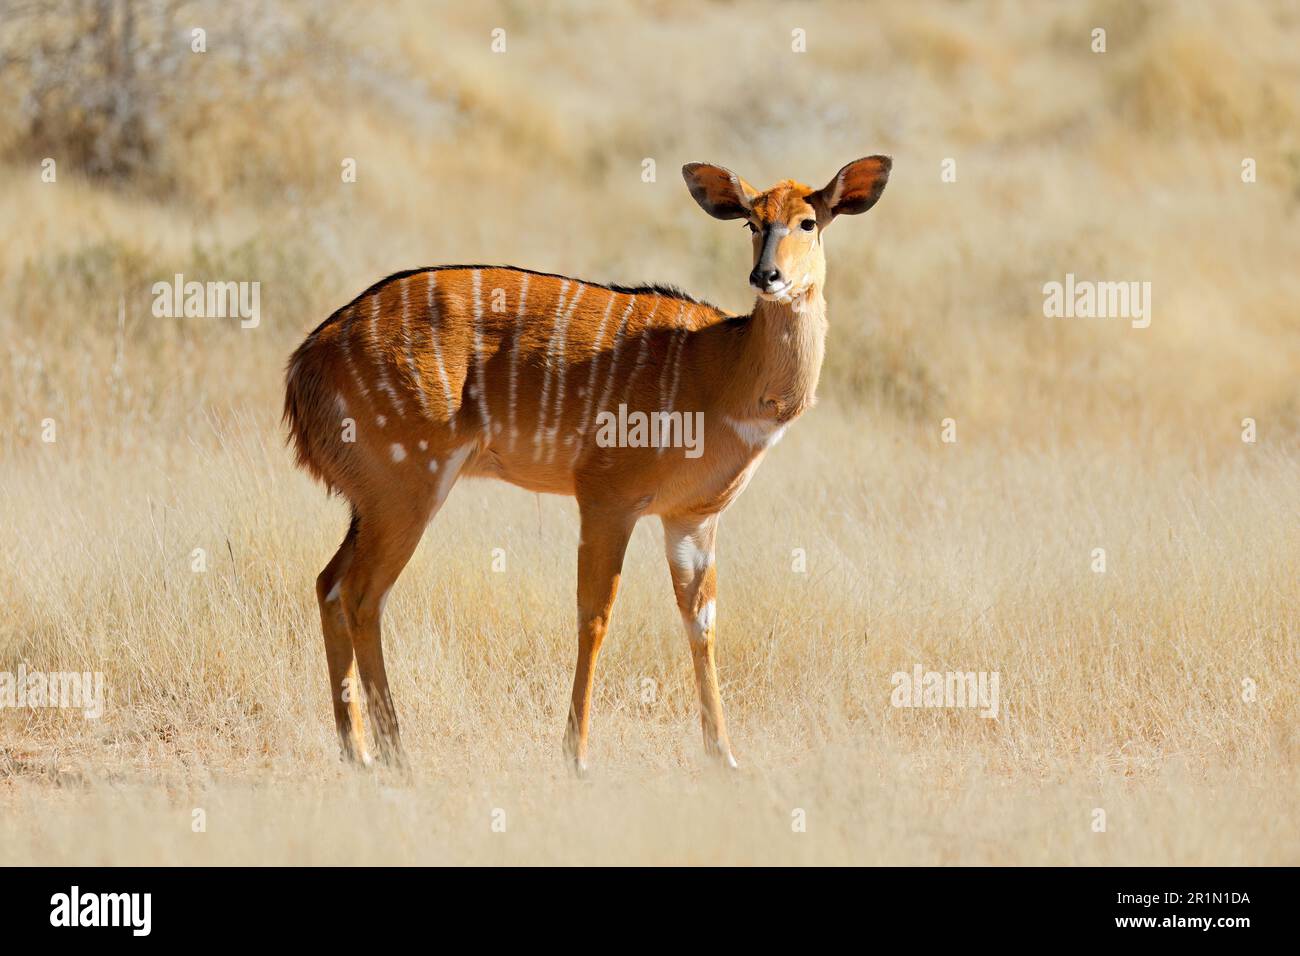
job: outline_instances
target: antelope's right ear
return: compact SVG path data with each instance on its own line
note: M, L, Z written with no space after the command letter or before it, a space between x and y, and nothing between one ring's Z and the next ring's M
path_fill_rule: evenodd
M736 174L725 168L705 163L691 163L683 166L682 173L691 194L704 211L719 219L726 220L749 217L752 199L758 195L757 191Z

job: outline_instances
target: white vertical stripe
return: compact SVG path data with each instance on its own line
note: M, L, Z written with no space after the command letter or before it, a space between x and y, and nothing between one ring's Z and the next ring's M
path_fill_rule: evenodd
M428 418L428 405L420 370L416 363L410 321L409 294L410 277L401 280L402 335L405 347L405 359L409 374L416 394L418 407L421 415Z
M681 330L681 345L677 346L677 358L676 367L672 369L672 392L668 392L668 410L672 412L672 408L677 402L677 385L681 385L681 369L682 365L681 354L686 350L686 346L690 345L690 331L689 327Z
M541 455L541 444L545 423L547 402L549 394L552 371L550 356L550 342L544 357L544 375L543 386L537 412L537 420L534 438L534 460L539 460ZM558 329L565 306L565 297L568 286L568 279L562 279L554 319L553 329Z
M522 276L511 356L509 395L509 416L510 446L513 450L518 435L517 422L517 403L519 354L524 324L526 298L531 274L524 272Z
M453 407L453 396L443 358L440 340L441 328L441 316L437 314L435 299L436 271L429 271L426 291L431 341L432 348L445 398L447 419L452 433L456 432L456 411ZM435 317L437 318L439 327L435 329Z
M640 334L641 339L637 359L628 380L625 390L624 402L630 404L633 398L632 391L635 380L645 364L648 356L648 351L651 338L652 325L658 306L662 300L657 296L650 314L647 318Z
M661 367L659 379L659 400L658 407L660 411L664 410L664 405L670 372L670 366L680 333L680 329L673 329L668 338L663 362Z
M597 414L607 409L607 404L612 393L619 363L621 348L625 335L630 315L636 303L636 297L632 296L624 313L614 338L609 375L595 410Z
M372 298L371 317L371 341L372 351L375 356L376 366L377 387L388 395L399 417L404 416L404 407L399 395L388 378L386 366L388 358L380 346L379 324L381 316L381 293L377 291Z
M668 411L672 410L676 402L683 364L683 354L690 341L691 328L687 327L682 329L682 336L677 351L677 356L675 360L671 390L668 399Z
M563 416L563 402L566 386L567 330L575 310L587 287L580 283L577 292L571 301L561 324L557 326L552 342L553 347L558 339L558 348L555 352L554 357L557 370L557 380L553 424L548 431L546 440L549 448L547 461L553 460L557 436Z
M483 311L481 295L481 270L473 270L472 277L474 343L476 373L476 391L479 410L486 436L489 440L491 436L491 422L486 396L484 366L485 362L483 328Z
M684 328L679 324L686 308L683 302L673 323L673 331L669 337L659 382L659 409L663 410L673 357L679 339L684 332Z
M673 410L681 368L681 359L690 331L689 326L682 326L674 333L674 337L669 346L669 353L666 359L660 385L660 406L662 411L670 414ZM671 370L672 392L665 397L664 391L667 384L669 371ZM657 449L657 454L662 455L665 446L661 443ZM684 304L681 312L685 311Z
M350 341L351 329L355 314L353 308L349 306L342 319L342 327L338 336L340 350L344 360L344 364L352 379L360 396L368 402L370 398L369 390L358 370L353 358Z
M582 447L595 399L595 385L602 354L600 350L603 343L605 331L617 294L611 291L607 304L597 331L593 347L593 355L586 388L586 396L579 426L576 433L577 443L571 464L575 463ZM627 309L631 310L631 301ZM623 317L626 321L626 312Z

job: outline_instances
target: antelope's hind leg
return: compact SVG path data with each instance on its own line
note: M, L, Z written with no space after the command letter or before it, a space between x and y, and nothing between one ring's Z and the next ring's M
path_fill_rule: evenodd
M363 720L360 705L360 691L352 639L341 597L343 576L351 564L357 533L357 520L354 514L344 540L334 556L317 578L316 587L329 674L331 702L343 759L350 763L370 764L370 758L366 748Z
M389 686L383 654L381 620L388 593L416 549L427 525L440 509L472 449L465 445L444 458L435 478L431 473L424 481L411 480L402 485L402 494L389 494L356 504L355 535L351 558L341 578L341 598L362 687L365 691L369 720L374 730L376 754L382 762L401 768L406 766L395 707Z
M419 542L432 510L425 501L409 502L396 516L381 509L359 512L353 557L342 579L342 597L361 683L364 688L370 722L374 730L376 754L383 763L399 767L405 766L397 717L387 678L382 645L381 618L388 593L409 560Z

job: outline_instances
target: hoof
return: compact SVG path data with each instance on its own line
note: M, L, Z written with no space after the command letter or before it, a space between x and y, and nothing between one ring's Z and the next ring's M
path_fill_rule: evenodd
M361 769L368 769L374 765L374 761L370 754L363 749L359 753L346 746L341 749L340 756L340 761L346 766Z
M720 769L726 771L734 771L739 769L738 763L728 748L724 749L719 747L710 747L705 748L709 757L714 765Z
M410 764L403 750L399 749L390 749L379 753L378 765L385 770L400 776L409 778L411 774Z

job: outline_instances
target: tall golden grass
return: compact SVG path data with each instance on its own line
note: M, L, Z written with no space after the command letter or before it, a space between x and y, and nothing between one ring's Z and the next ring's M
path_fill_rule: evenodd
M7 863L1300 863L1297 818L1300 507L1300 227L1300 17L1289 4L1247 5L1226 18L1214 4L713 4L432 6L410 1L364 11L305 3L269 13L196 3L210 52L168 59L166 94L150 101L153 147L136 168L93 174L62 158L94 126L65 106L34 128L21 96L40 79L19 61L0 88L0 336L9 346L0 370L0 670L103 671L109 706L98 722L65 711L0 709L0 861ZM788 175L819 184L850 158L892 153L895 173L879 206L828 231L830 331L821 405L792 429L721 524L719 662L740 774L721 780L704 766L688 658L654 526L638 527L597 680L591 780L570 780L558 753L572 663L576 523L573 503L473 481L457 488L393 593L385 619L387 654L414 780L346 771L337 761L312 581L344 532L345 510L291 468L278 421L283 360L307 329L378 276L440 262L504 262L602 280L669 280L735 311L747 308L748 241L693 206L676 171L687 160L722 162L762 185ZM153 317L150 286L174 275L262 283L263 323ZM891 675L913 668L1001 673L1001 716L890 707ZM1153 321L1044 319L1042 285L1065 275L1153 283ZM68 29L58 5L0 29L0 50ZM40 181L44 157L59 159L57 183ZM358 182L339 181L344 157L357 159ZM1107 28L1107 53L1089 50L1096 26ZM807 53L790 52L793 28L806 30ZM506 29L507 52L490 52L494 27ZM943 159L956 159L957 182L940 181ZM1258 441L1242 442L1242 419L1256 420Z

